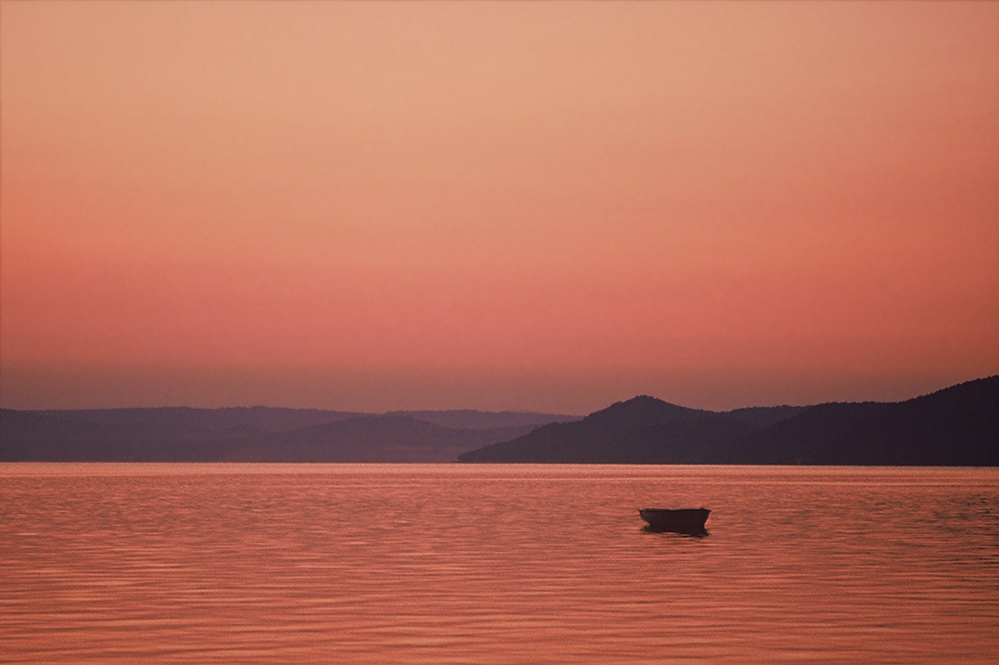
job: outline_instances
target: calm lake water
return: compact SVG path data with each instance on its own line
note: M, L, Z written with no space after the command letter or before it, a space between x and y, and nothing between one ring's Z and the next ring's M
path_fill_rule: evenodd
M999 657L999 469L919 469L770 467L363 465L62 465L0 464L0 660L6 663L704 663L995 663ZM712 509L706 538L644 532L637 507L702 506Z

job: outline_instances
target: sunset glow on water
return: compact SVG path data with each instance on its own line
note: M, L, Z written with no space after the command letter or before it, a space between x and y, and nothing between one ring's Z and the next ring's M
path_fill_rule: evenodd
M999 649L996 615L999 598L999 475L993 470L951 469L386 465L6 465L0 466L0 651L8 663L654 663L990 663ZM645 532L636 508L660 504L711 507L708 536L700 538Z

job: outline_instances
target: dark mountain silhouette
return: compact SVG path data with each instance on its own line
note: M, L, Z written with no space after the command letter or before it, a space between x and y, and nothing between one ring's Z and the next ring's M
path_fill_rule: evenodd
M39 411L0 410L0 461L290 461L313 462L429 462L452 461L461 453L502 440L513 439L534 429L537 423L572 420L575 416L509 412L497 413L468 411L416 412L420 417L400 412L385 415L259 407L216 409L178 408ZM450 423L468 425L463 427L446 425Z
M999 375L950 387L932 394L897 403L833 403L804 407L783 407L740 409L724 413L688 409L645 396L617 403L576 422L546 425L517 439L488 446L459 456L459 462L670 463L937 465L999 466Z
M33 411L31 413L60 419L108 424L137 424L196 428L210 430L222 430L232 428L247 427L262 431L289 431L314 425L366 416L371 414L310 409L279 408L255 406L251 407L234 407L210 409L183 407L127 408L102 409Z
M482 429L456 429L439 426L418 418L399 415L358 418L324 424L271 436L256 437L245 442L236 450L231 451L233 461L332 462L450 462L471 448L518 436L534 428L529 426Z
M767 427L763 427L740 440L731 442L728 458L734 463L775 464L789 464L816 463L813 458L816 451L827 447L859 424L890 406L886 403L865 402L861 403L828 403L812 406L795 416Z
M359 418L368 418L386 416L409 416L444 427L456 429L489 429L530 425L536 427L547 423L578 420L579 416L525 412L487 412L472 410L423 411L395 411L384 414L254 406L208 409L184 407L128 408L103 409L31 411L31 413L60 419L108 424L114 423L188 427L213 430L247 427L266 432L292 431L316 425Z
M788 451L800 463L817 464L984 466L999 466L999 375L958 385L927 395L902 402L882 405L834 405L854 407L855 413L841 413L828 424L824 436L799 437L797 442L788 447L789 440L779 423L774 429L780 429L779 437L774 431L766 442L749 440L742 443L741 453L760 463L789 463ZM798 419L807 420L812 432L816 431L811 412L806 412L784 423L785 427L802 427ZM772 444L779 440L784 454L776 454Z
M720 413L677 406L645 395L619 403L580 419L562 415L480 411L396 412L381 415L304 409L240 408L218 409L167 408L58 411L0 410L0 461L163 461L430 462L458 460L463 462L835 464L999 466L999 376L992 376L898 403L833 403L810 406L755 407Z
M790 418L811 407L805 406L794 406L782 405L771 407L749 407L732 410L724 413L731 417L759 427L765 427Z
M581 419L581 416L574 416L528 412L505 411L501 412L488 412L464 409L464 410L430 411L394 411L383 414L387 416L404 416L411 417L444 427L458 429L491 429L503 427L520 427L529 426L533 428L554 422L568 422Z
M742 420L722 414L678 406L647 396L640 396L624 402L618 402L577 422L549 424L512 441L496 444L461 455L458 461L469 462L592 463L640 463L644 464L699 463L721 456L719 445L751 433L757 427Z

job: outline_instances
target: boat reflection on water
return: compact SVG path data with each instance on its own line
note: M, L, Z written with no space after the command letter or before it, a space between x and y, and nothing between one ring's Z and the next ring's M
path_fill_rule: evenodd
M652 532L669 532L695 536L704 536L708 534L705 525L711 510L705 508L689 509L674 509L647 508L639 510L639 514L648 524L645 529Z

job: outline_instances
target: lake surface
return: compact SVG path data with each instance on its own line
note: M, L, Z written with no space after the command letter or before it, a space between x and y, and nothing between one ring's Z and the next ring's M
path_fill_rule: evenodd
M6 663L704 663L995 663L999 652L999 470L796 467L621 466L0 464L0 660ZM643 506L703 507L712 509L706 538L645 532L636 509Z

